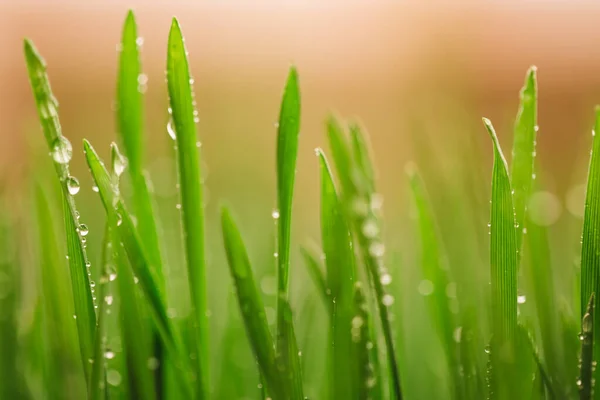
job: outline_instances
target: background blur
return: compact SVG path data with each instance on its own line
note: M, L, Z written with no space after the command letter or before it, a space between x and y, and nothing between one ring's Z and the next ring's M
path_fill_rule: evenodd
M200 118L199 128L209 196L207 211L212 308L223 309L228 303L230 285L216 222L218 204L228 202L237 213L265 294L274 294L273 227L270 215L275 202L275 128L284 81L291 63L299 69L302 100L302 122L295 205L294 256L298 260L297 244L318 241L318 170L313 148L324 145L324 120L329 113L360 121L369 132L378 171L379 189L384 196L390 258L402 253L403 284L416 289L419 270L411 265L412 230L404 166L415 160L428 183L452 257L461 258L460 242L473 230L481 235L481 250L469 261L487 268L486 233L492 149L480 119L484 115L493 120L508 158L520 89L529 65L538 65L539 93L538 180L552 200L541 222L571 231L572 242L560 242L566 251L558 253L558 263L572 265L577 249L583 204L581 185L585 181L595 104L600 103L600 5L590 1L446 1L363 4L359 2L316 2L170 1L18 1L0 0L0 180L5 187L26 191L37 157L46 154L22 55L22 38L31 37L46 60L53 89L59 101L63 132L78 149L82 138L88 138L105 158L115 135L113 103L116 82L117 46L127 8L134 8L143 42L142 62L148 77L146 97L147 166L153 179L165 235L172 293L188 289L181 257L173 144L165 131L168 118L165 77L166 41L172 15L180 19L189 51ZM77 199L83 220L90 226L90 247L99 247L104 219L80 151L75 152L71 171L83 184ZM292 268L300 319L311 314L318 301L299 261ZM474 229L461 226L461 214L449 212L447 200L458 192L472 197ZM403 296L413 314L424 307L414 303L417 290ZM226 318L215 316L213 337L220 338ZM410 326L404 329L407 343L427 340L410 334ZM184 308L187 302L174 296L173 302ZM426 375L427 364L416 363L417 375L420 367ZM573 278L559 268L557 276ZM310 338L310 324L301 335Z

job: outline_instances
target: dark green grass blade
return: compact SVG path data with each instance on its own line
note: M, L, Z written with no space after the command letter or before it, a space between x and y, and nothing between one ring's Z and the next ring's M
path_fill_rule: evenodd
M491 237L490 252L491 277L492 331L493 335L492 344L493 391L497 392L498 399L508 397L513 384L511 379L515 361L517 318L517 246L512 191L507 166L491 122L484 118L483 122L492 139L494 148L494 163L492 179L491 222L490 233Z
M526 206L532 189L533 181L537 124L537 88L536 67L531 67L528 71L524 85L520 93L520 105L514 128L513 155L511 166L511 181L514 192L513 197L515 213L515 218L517 226L517 249L521 249L523 230L525 226L525 220Z
M417 212L417 221L420 233L421 257L421 265L424 279L433 284L433 293L427 296L428 303L436 329L445 352L457 399L462 389L460 387L463 380L459 374L459 370L457 348L454 338L454 332L457 327L449 306L449 299L446 293L450 280L448 274L448 268L443 266L443 252L432 209L424 184L415 166L410 164L407 170L411 190Z
M290 249L292 206L300 125L300 97L297 71L293 66L289 73L284 91L279 118L277 140L277 199L280 217L278 221L278 291L287 297Z
M68 164L72 154L71 144L62 135L58 114L58 103L51 90L45 63L31 42L26 39L24 49L31 85L35 99L42 128L52 156L57 174L62 188L64 209L64 215L67 243L67 249L75 308L76 322L79 338L81 359L86 379L89 383L90 373L90 365L88 361L93 357L93 342L96 320L93 298L93 293L88 275L88 262L79 227L78 215L73 197L69 192L67 181L70 176Z
M340 126L334 118L330 117L327 123L328 137L337 174L341 184L342 200L355 236L373 287L385 342L393 393L397 399L402 399L402 395L398 364L395 351L388 307L393 303L394 299L392 295L388 293L386 287L391 281L391 277L383 261L384 249L381 234L381 220L379 216L379 202L374 189L374 182L370 181L373 173L360 169L359 164L372 166L370 161L357 162L354 158ZM358 127L354 126L354 135L361 135L363 140L354 140L355 143L367 143ZM366 157L367 148L361 148L360 157Z
M167 82L173 121L175 126L181 202L182 223L184 234L185 250L193 312L192 319L196 332L194 336L196 341L193 353L196 353L198 376L198 393L201 398L208 397L208 372L210 356L208 341L208 330L206 288L206 270L204 244L204 214L203 193L200 169L199 150L197 146L198 138L196 130L196 113L186 49L178 21L173 19L169 37L167 60Z
M580 335L581 345L581 357L580 376L578 382L579 391L581 400L588 400L592 399L594 389L593 385L594 365L594 308L595 298L594 293L592 293L589 300L585 313L582 320L582 331Z
M593 293L598 293L600 274L600 162L600 139L598 139L598 132L600 132L600 107L596 106L596 118L594 128L594 134L589 168L583 227L581 261L581 314L585 312L587 303ZM599 329L594 329L594 339L598 341L600 334ZM598 359L599 355L598 346L595 346L594 353L594 359ZM595 392L594 398L600 398L600 390ZM596 371L593 377L598 378ZM596 296L593 301L597 301ZM597 308L595 303L593 308Z
M235 284L237 297L249 341L260 368L262 374L273 398L286 398L286 391L280 373L276 367L274 344L268 325L261 296L256 286L249 259L240 233L228 210L224 208L221 213L221 221L225 248L231 274Z
M354 316L354 294L355 266L354 253L350 234L336 190L328 163L320 148L317 152L319 158L321 175L321 232L322 244L325 255L326 271L326 284L329 291L329 302L331 302L331 316L332 358L331 362L332 370L332 398L355 398L358 393L358 380L346 378L356 374L358 367L354 365L354 358L351 352L352 347L351 322Z
M139 278L139 284L150 306L162 339L169 348L173 350L177 348L175 338L167 316L165 304L151 269L150 265L130 216L117 193L113 183L104 165L93 148L88 141L84 141L84 151L91 173L98 188L104 206L107 211L114 209L118 215L117 227L120 238L124 246L134 274Z
M306 266L310 276L318 292L324 303L330 311L330 300L327 287L320 263L317 256L310 250L305 247L301 247L300 252L305 261Z
M279 315L281 319L278 322L279 328L277 332L277 344L276 364L279 369L288 390L288 398L292 400L304 400L301 364L297 342L294 328L292 311L286 298L278 298L278 306L281 311Z

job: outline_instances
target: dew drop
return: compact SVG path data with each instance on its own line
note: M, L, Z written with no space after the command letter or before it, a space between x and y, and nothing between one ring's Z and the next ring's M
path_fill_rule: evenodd
M108 350L104 353L104 357L107 359L113 359L115 357L115 353L112 351Z
M517 298L517 303L520 304L524 304L526 301L526 296L524 295L518 295Z
M279 219L280 215L279 210L275 209L276 210L273 210L271 215L273 219Z
M120 177L124 171L126 167L127 162L120 152L117 145L113 142L111 145L111 150L112 168L117 177Z
M120 384L122 379L120 374L117 370L111 369L107 371L106 375L106 379L109 384L113 386L119 386Z
M138 46L142 46L144 43L144 38L142 37L137 37L136 40L136 45Z
M98 191L99 193L99 189L98 186L94 185L93 184L92 189L93 191L97 193Z
M75 177L71 176L69 176L66 182L68 191L70 195L76 195L80 190L80 186L79 182Z
M90 232L89 231L88 227L84 224L80 224L79 227L79 231L82 237L83 236L88 236L86 235Z
M386 273L382 275L380 279L381 284L385 286L390 284L392 282L392 278L390 274L388 273Z
M59 136L54 142L52 148L52 156L55 162L62 164L67 164L71 160L72 156L72 146L70 142L67 138L63 136Z
M105 301L107 305L112 305L113 301L113 296L111 295L109 295L105 297Z
M394 298L393 296L389 294L385 294L382 298L382 303L386 306L391 306L394 302Z
M167 125L167 131L169 135L169 136L172 140L176 140L176 132L173 120L171 119L170 119Z

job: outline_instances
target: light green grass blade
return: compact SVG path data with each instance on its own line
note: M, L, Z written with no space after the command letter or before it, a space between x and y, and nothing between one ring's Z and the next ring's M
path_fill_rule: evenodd
M90 365L88 361L93 357L93 342L96 320L93 298L93 293L88 275L88 262L84 244L85 239L79 229L79 217L72 192L77 193L74 189L79 187L70 175L68 164L72 156L72 147L69 141L62 135L58 114L58 103L51 90L45 63L33 45L29 40L25 40L24 49L30 81L38 111L40 122L53 159L56 171L62 188L64 216L67 241L67 249L72 286L81 358L86 379L89 383L90 373Z
M490 245L491 283L492 319L492 344L491 349L493 381L493 389L498 399L510 398L510 391L514 391L512 379L516 356L515 351L517 323L517 247L514 209L512 199L512 191L506 162L502 153L496 134L490 121L484 117L483 122L492 139L494 150L494 163L492 179L492 191L490 229L491 240Z
M329 294L331 317L332 358L331 362L333 383L332 388L332 398L355 398L358 394L358 379L348 379L349 376L356 376L358 368L354 363L355 359L348 349L352 347L352 324L354 313L354 296L355 264L354 253L350 234L336 190L328 163L322 150L318 149L317 154L319 158L321 181L321 232L322 244L325 255L326 273L326 283Z
M319 294L327 308L330 309L330 300L327 287L320 263L317 256L310 250L305 247L301 247L300 252L305 261L306 266L309 274Z
M292 67L289 73L284 91L279 118L277 140L277 194L279 213L280 217L278 221L278 291L287 297L290 249L292 206L300 125L300 96L298 82L298 75L296 69Z
M150 306L162 339L172 351L177 348L175 338L167 316L165 304L151 269L148 259L141 245L140 240L129 213L125 208L122 201L118 195L118 191L110 177L104 165L89 142L84 139L84 152L91 172L100 194L104 207L109 212L113 207L118 215L117 227L120 238L124 246L133 271L139 280L139 284Z
M208 321L207 316L205 247L204 230L204 209L197 133L196 128L196 111L186 50L181 30L177 20L173 19L169 37L167 60L167 82L173 121L176 134L182 220L184 234L185 250L193 313L192 319L195 330L195 349L191 352L196 353L198 378L198 394L202 399L208 396L210 353L208 343Z
M537 126L537 88L536 67L532 67L528 70L524 86L520 93L520 105L515 124L514 131L513 147L512 151L513 155L511 166L511 179L512 187L514 191L513 198L517 228L516 232L517 240L517 247L520 251L522 243L523 229L525 225L526 206L532 189L533 184L535 153Z
M459 375L460 366L454 334L457 326L449 306L449 299L447 295L447 288L450 283L448 267L443 265L444 255L431 205L423 182L414 164L410 164L406 170L408 176L413 199L416 206L417 222L420 234L421 258L421 266L424 280L432 284L433 292L426 297L437 333L444 349L450 375L454 386L455 398L461 397L463 378Z
M581 359L580 374L578 382L579 391L581 400L591 400L593 395L594 389L593 379L594 371L594 308L595 298L594 293L592 293L589 300L585 313L582 320L582 331L580 335L581 345Z
M381 238L381 220L379 216L380 198L374 190L374 182L371 181L372 169L365 171L361 169L359 165L373 165L370 161L364 160L367 155L367 149L362 146L359 155L364 159L359 162L355 160L356 155L353 155L339 123L331 116L327 122L328 138L337 174L341 183L342 199L349 220L371 282L373 287L385 342L393 395L398 400L402 399L402 394L398 364L394 347L392 331L388 307L394 302L394 297L388 293L386 286L391 282L391 276L387 270L383 258L385 249ZM361 140L354 139L353 143L366 143L363 133L357 126L353 126L353 135L362 136Z
M589 167L587 188L583 227L581 258L581 313L584 314L587 303L593 293L599 293L600 265L600 153L600 139L598 139L598 132L600 132L600 107L596 106L596 118L594 128L593 142ZM594 329L594 339L597 343L600 336L600 329ZM594 349L594 359L597 360L600 353L597 345ZM595 399L600 398L600 389L593 394ZM594 372L594 377L598 378L597 372ZM594 303L594 309L598 307ZM598 301L595 296L594 302Z
M275 349L273 340L269 329L261 296L256 285L248 256L240 233L228 210L223 208L221 214L221 220L224 243L230 270L236 289L237 297L249 341L259 366L261 373L267 384L269 392L273 398L287 398L287 390L283 383L280 371L276 369Z

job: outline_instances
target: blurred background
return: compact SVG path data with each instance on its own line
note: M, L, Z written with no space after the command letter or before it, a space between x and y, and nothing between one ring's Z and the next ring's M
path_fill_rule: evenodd
M422 171L436 207L451 262L465 257L464 244L479 236L478 251L470 251L468 265L481 268L474 279L487 279L487 225L492 146L480 121L481 116L492 118L508 159L519 94L528 66L538 66L539 93L538 180L544 199L539 222L566 237L556 255L558 278L570 279L579 238L594 105L600 103L600 29L600 4L590 1L469 1L339 2L149 1L100 1L0 0L0 181L8 195L30 191L30 179L46 153L22 56L23 37L32 39L46 60L53 89L59 103L64 134L78 150L84 136L107 158L109 143L116 139L114 109L118 44L126 11L133 7L143 41L142 63L148 78L146 94L147 167L153 179L165 239L173 306L185 313L186 299L172 293L186 292L187 285L181 251L173 144L166 131L168 118L165 76L166 42L171 18L177 15L183 28L190 57L200 121L198 125L208 194L207 219L211 308L235 311L217 223L219 204L229 203L237 214L265 295L273 297L275 284L273 259L274 229L271 213L275 203L275 127L285 78L291 63L298 67L302 99L301 135L295 201L293 291L304 346L311 344L311 314L325 315L298 257L298 245L318 241L318 165L313 149L324 144L324 121L329 113L360 122L369 132L378 173L378 187L383 195L389 256L408 290L397 306L405 321L424 309L418 293L419 269L414 267L413 230L404 167L413 160ZM99 250L104 218L81 152L75 151L71 171L83 184L77 199L82 217L90 228L90 248ZM406 343L405 354L410 364L411 348L430 339L419 334L428 321L402 328ZM216 349L226 327L226 313L212 313ZM465 194L470 199L458 208L470 210L469 223L449 205ZM437 366L415 362L415 376L430 374ZM320 371L309 371L308 383ZM248 352L244 341L239 351ZM569 294L570 280L563 292ZM439 398L434 386L431 395Z

